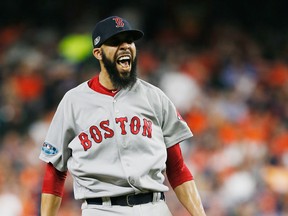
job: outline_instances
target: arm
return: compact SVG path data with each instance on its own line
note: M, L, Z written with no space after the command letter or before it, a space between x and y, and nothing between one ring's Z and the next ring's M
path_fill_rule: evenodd
M46 166L45 174L44 176L42 189L41 204L41 216L56 216L61 204L63 194L64 190L64 184L66 179L67 173L66 171L62 172L57 170L50 162Z
M170 183L177 197L182 204L188 211L192 216L205 216L205 214L199 194L195 183L194 178L184 162L180 146L177 144L167 149L167 176Z
M182 204L188 211L191 215L196 216L202 216L206 215L204 211L202 203L195 183L194 180L190 180L192 181L188 181L174 188L174 191L177 197Z
M61 197L51 194L42 193L41 202L41 216L56 216L60 206L62 199Z

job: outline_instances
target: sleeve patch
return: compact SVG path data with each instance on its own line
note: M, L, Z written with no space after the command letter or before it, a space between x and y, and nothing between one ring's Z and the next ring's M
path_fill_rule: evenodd
M177 116L178 120L184 121L184 120L180 113L177 111Z
M58 153L58 149L52 145L46 142L44 142L42 148L42 152L47 155L56 155Z

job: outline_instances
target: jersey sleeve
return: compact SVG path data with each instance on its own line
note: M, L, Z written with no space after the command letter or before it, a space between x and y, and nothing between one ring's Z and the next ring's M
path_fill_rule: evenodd
M71 115L71 106L68 102L67 96L65 95L59 104L57 109L51 122L44 142L42 146L41 151L39 158L47 163L51 163L54 167L60 171L67 171L67 162L71 154L71 150L68 147L69 142L75 137L72 123L70 115Z
M169 98L164 94L162 98L162 127L164 139L165 142L167 147L168 148L172 146L176 143L180 143L180 142L193 136L193 135L189 127L185 121L181 116L177 110L175 106Z

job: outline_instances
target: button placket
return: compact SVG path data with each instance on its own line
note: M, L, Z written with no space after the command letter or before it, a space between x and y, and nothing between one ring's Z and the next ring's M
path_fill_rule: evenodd
M117 105L117 99L114 99L113 101L113 105L114 113L118 114L120 112L119 109L118 110L116 103Z

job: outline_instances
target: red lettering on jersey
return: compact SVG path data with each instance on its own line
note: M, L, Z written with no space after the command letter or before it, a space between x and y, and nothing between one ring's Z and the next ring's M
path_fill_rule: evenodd
M78 137L80 141L82 146L83 146L84 150L86 151L91 148L92 144L92 142L88 139L88 135L86 133L82 132Z
M143 136L147 136L149 138L153 137L152 136L152 121L150 120L148 120L144 118L143 120L144 122L143 128L143 132L142 134Z
M89 133L82 132L78 137L85 151L86 151L92 147L92 141L95 141L97 143L101 143L103 140L103 136L105 139L109 138L113 138L115 134L114 130L108 126L110 126L110 121L108 120L102 120L99 125L92 125L89 129ZM131 134L135 135L139 134L140 130L143 130L141 135L150 138L152 137L152 127L153 125L151 120L143 118L143 122L138 116L133 116L130 121L129 119L130 124L129 125ZM128 117L118 117L120 118L115 118L115 122L121 127L117 128L121 130L121 135L126 135L127 133L126 128L126 124L128 124ZM92 139L89 139L89 135L90 135Z
M105 139L110 138L114 136L114 131L110 128L108 127L110 123L109 124L109 120L105 120L107 121L102 121L100 124L100 128L104 130L105 131L107 132L104 133L104 137Z
M138 134L140 130L140 125L141 127L140 123L140 119L136 116L135 116L131 119L130 126L130 130L132 134L136 135Z
M90 127L89 131L91 136L96 143L98 143L102 142L102 138L103 140L101 132L97 126L94 125Z
M117 28L122 27L124 27L124 23L122 19L123 18L116 17L112 19L115 21L116 25Z
M121 134L124 135L128 134L127 133L125 129L125 122L129 122L128 121L127 117L118 117L120 118L116 118L115 120L117 124L120 123L121 130Z

